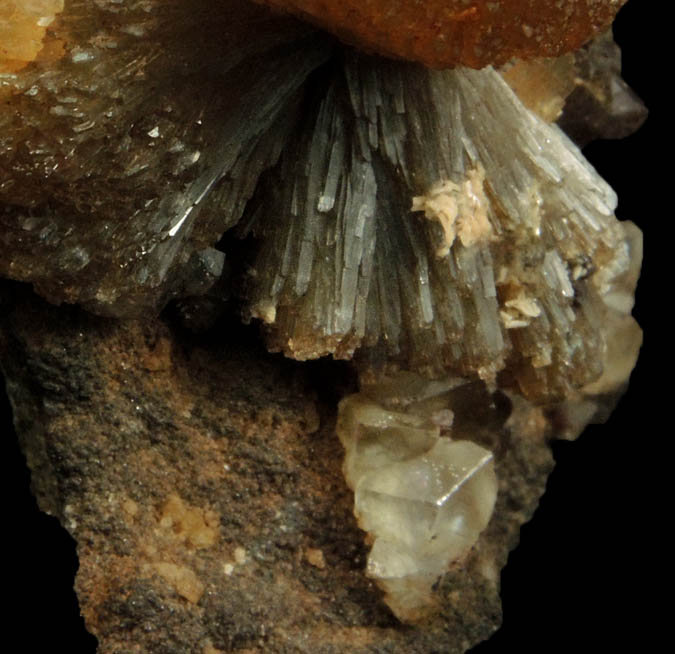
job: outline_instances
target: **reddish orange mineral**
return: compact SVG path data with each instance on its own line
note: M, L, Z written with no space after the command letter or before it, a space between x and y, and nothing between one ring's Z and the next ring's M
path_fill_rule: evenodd
M627 0L257 0L265 4L294 13L334 33L343 40L361 48L388 56L418 61L436 69L462 65L479 68L489 64L501 64L513 57L555 56L576 49L593 36L609 26L618 10Z
M50 56L42 50L44 46L43 40L48 27L54 20L56 15L64 9L64 0L0 0L0 74L14 72L21 69L40 55ZM49 48L53 50L53 44L49 44Z

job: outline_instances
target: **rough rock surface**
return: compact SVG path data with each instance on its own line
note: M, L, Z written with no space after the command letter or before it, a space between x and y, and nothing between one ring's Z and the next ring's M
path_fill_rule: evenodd
M479 68L489 64L500 64L512 57L555 56L577 48L592 36L608 26L625 0L452 0L385 0L326 2L322 0L257 0L266 4L293 12L335 33L346 41L365 49L400 58L418 61L435 68L462 65Z
M257 345L245 344L236 332L226 343L196 345L160 321L122 322L92 317L76 309L53 308L13 285L4 299L1 357L20 439L32 471L32 485L41 507L59 518L77 542L80 565L76 585L87 627L99 638L99 654L179 652L313 653L460 652L493 633L500 621L499 571L517 540L519 526L531 516L553 464L548 444L552 426L542 410L515 404L499 393L482 419L503 424L493 445L500 487L495 516L463 568L449 570L433 592L441 612L422 628L402 627L387 609L378 591L364 574L366 550L341 470L343 451L334 433L334 402L321 401L312 389L320 386L314 365L263 357Z

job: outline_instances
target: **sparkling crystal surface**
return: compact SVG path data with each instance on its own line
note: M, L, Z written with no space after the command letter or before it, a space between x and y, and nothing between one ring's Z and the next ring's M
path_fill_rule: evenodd
M615 219L616 196L561 130L527 109L495 70L434 72L412 64L396 63L350 54L317 103L255 199L241 231L251 230L262 242L244 293L249 315L267 323L270 347L300 360L327 355L357 359L365 371L398 366L442 375L444 369L492 380L508 366L510 376L531 396L558 397L599 377L609 309L605 301L641 255L631 249L626 226Z
M334 49L333 42L302 24L243 0L230 0L221 18L212 19L206 1L120 6L117 2L79 3L66 3L45 32L42 48L58 43L62 54L55 60L37 59L19 71L4 73L0 81L7 97L0 115L0 273L29 283L52 302L78 302L99 314L136 317L160 310L172 297L190 297L207 292L238 247L218 255L212 246L232 226L239 237L252 237L234 269L235 293L245 320L258 319L265 325L269 348L298 359L322 357L355 358L362 372L404 368L441 376L446 370L494 382L502 374L532 398L557 399L601 376L606 327L617 308L606 303L635 259L625 227L612 216L617 198L561 131L528 109L494 69L431 71L420 66ZM188 44L198 32L205 46L196 50Z
M78 302L99 313L122 316L159 310L183 283L186 265L192 254L214 244L225 230L238 220L261 172L276 161L296 113L299 88L309 73L326 58L330 41L311 39L312 30L293 20L270 16L270 12L244 0L230 0L219 15L206 0L132 3L70 0L49 26L42 48L59 46L61 55L54 60L37 60L17 72L0 72L0 93L4 100L0 116L0 274L30 282L53 302ZM15 16L2 29L20 30Z

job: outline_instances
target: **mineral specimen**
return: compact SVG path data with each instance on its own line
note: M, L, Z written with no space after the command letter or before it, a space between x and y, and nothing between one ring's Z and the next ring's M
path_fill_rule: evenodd
M291 126L296 122L299 89L309 73L327 58L332 43L294 20L274 17L266 10L244 0L228 0L226 11L214 19L210 1L136 2L69 0L48 28L42 48L60 48L60 58L37 61L18 72L0 74L0 93L4 100L0 116L0 275L30 282L53 302L78 302L104 315L140 316L160 309L192 273L190 257L215 243L225 230L239 219L262 171L276 161ZM9 41L23 38L23 27L12 16L10 22L1 24ZM193 38L199 38L200 48L192 47Z
M247 0L184 0L10 1L0 11L0 275L26 282L51 303L79 303L83 308L49 306L17 285L3 283L0 352L20 438L34 473L33 486L42 507L60 518L79 543L81 566L77 584L84 615L104 654L133 651L267 652L311 651L324 654L389 652L458 654L493 631L499 622L499 571L543 490L550 464L549 438L575 438L588 422L604 419L625 386L640 348L641 332L631 313L642 253L641 231L615 219L616 198L560 126L582 143L596 132L614 136L640 123L644 113L617 78L617 55L606 35L557 60L510 61L501 68L430 70L418 63L385 59L370 50L432 64L500 65L515 54L530 57L567 51L605 27L622 2L447 2L407 3L283 3L368 51L357 51L297 20ZM268 353L237 320L260 326ZM196 333L188 334L172 322L175 314ZM593 114L577 115L590 96ZM350 361L297 363L327 357Z

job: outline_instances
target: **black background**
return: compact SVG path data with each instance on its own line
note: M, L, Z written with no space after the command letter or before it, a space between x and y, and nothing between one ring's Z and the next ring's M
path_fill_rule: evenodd
M644 652L659 651L649 643L660 629L652 610L651 584L659 583L659 542L667 512L657 508L654 467L672 430L658 420L660 398L657 371L670 364L673 357L659 350L656 324L664 324L665 302L657 309L654 297L668 298L668 278L658 271L668 258L663 226L668 224L667 195L670 190L665 176L673 167L660 161L659 153L673 147L667 132L658 129L664 105L659 73L669 77L663 14L655 13L668 2L632 0L622 9L615 25L615 37L624 50L624 77L643 99L652 112L646 124L637 134L618 142L597 142L585 149L588 158L619 193L618 217L635 221L646 233L646 257L634 314L645 330L645 344L628 392L606 425L590 427L576 443L557 442L553 447L557 465L535 518L521 530L521 544L512 554L502 576L504 625L491 640L471 650L475 654L607 651L618 647ZM94 653L96 640L85 632L72 585L77 563L73 541L54 519L39 512L29 490L29 475L12 431L7 399L2 398L3 436L0 441L4 491L2 534L6 570L4 594L10 605L3 615L5 644L16 638L22 652Z

